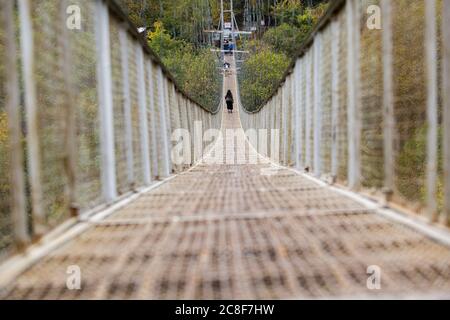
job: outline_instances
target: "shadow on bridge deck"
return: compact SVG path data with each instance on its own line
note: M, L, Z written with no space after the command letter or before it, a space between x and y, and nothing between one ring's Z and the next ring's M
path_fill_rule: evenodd
M249 146L239 121L239 107L231 114L223 110L223 136L203 161L188 171L174 177L103 219L86 221L91 225L88 230L68 241L33 265L0 292L1 298L50 299L165 299L169 298L198 299L336 298L341 297L371 298L392 297L444 296L450 294L450 249L415 229L389 219L378 213L376 208L290 169L274 166ZM66 285L68 266L79 266L81 273L81 290L69 290ZM369 270L381 270L381 289L372 291L368 286ZM242 164L212 164L207 162L219 154L241 160ZM230 149L226 142L235 138L225 129L238 128L234 133L239 141ZM235 76L227 77L225 86L231 88L236 98ZM257 158L257 163L248 164L248 158Z

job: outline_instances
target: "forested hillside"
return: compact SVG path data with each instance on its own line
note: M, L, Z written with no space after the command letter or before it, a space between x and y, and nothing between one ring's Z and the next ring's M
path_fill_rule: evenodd
M216 55L209 51L213 43L211 34L203 31L213 29L218 26L220 18L220 0L160 0L156 1L144 0L119 0L137 27L147 28L149 45L161 58L163 62L173 74L181 87L192 96L212 110L217 106L220 89L220 76L217 69L219 62ZM238 45L251 53L245 56L240 75L241 94L244 106L249 110L253 110L268 97L286 70L294 53L320 17L326 9L326 1L298 0L235 0L234 5L236 19L241 30L253 30L253 34L250 38L238 40Z
M281 79L294 54L327 8L327 2L323 2L310 7L311 2L296 0L285 0L280 2L271 8L271 19L276 22L276 25L267 28L261 37L257 37L244 43L244 48L250 51L250 55L245 60L242 67L242 71L239 77L240 83L242 102L246 109L251 111L256 109L262 103L269 98L274 88Z

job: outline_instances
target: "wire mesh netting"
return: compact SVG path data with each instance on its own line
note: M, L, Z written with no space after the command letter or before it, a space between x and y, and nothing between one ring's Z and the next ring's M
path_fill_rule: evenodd
M393 18L394 68L395 86L394 84L395 105L394 109L396 137L395 172L395 180L396 194L405 205L412 202L423 204L425 200L426 146L426 80L424 39L425 35L422 27L425 23L425 2L421 0L406 1L402 0L393 3Z
M117 197L130 191L134 185L143 187L142 142L144 122L139 113L139 102L147 104L150 156L155 160L158 147L162 150L162 137L167 138L173 130L171 120L179 116L178 97L186 94L175 90L174 85L165 74L157 74L162 68L155 60L147 46L144 51L144 71L138 63L143 44L136 40L136 33L129 30L130 26L118 20L124 18L117 8L109 1L74 0L10 1L2 0L0 22L0 187L0 257L7 256L14 241L20 247L35 236L41 236L75 214L88 212L107 201L115 201ZM219 125L218 116L213 116L202 109L199 119L206 125ZM162 174L157 171L167 159L166 149L159 157L159 162L151 161L155 177ZM7 78L7 68L18 74L17 85ZM15 119L9 131L9 116L17 111L21 119ZM100 53L110 54L111 64L106 63ZM27 190L10 182L23 180ZM185 118L186 125L192 125L193 118ZM199 109L198 104L191 102L191 109ZM8 41L10 50L6 52L6 38L14 40ZM15 96L14 101L6 105L7 99ZM131 111L129 119L126 112L128 103ZM116 156L114 161L106 157L111 154ZM143 74L144 84L137 78ZM143 87L147 95L139 95ZM163 122L167 132L161 133ZM13 167L9 158L16 159ZM114 136L108 138L110 128ZM109 97L112 103L109 111ZM112 77L103 77L110 73ZM111 114L112 124L108 119Z
M139 93L138 90L139 87L138 82L138 59L137 55L138 43L129 36L128 43L128 57L130 89L131 114L132 132L132 142L134 158L134 174L136 187L142 186L143 182L142 165L142 153L140 137L139 107L138 100Z
M155 110L157 101L156 94L155 82L154 78L155 68L152 61L146 61L147 69L146 75L147 101L147 117L149 133L149 147L150 153L152 178L158 177L158 160L157 137L157 123L158 123Z
M321 171L326 174L331 173L332 124L332 113L331 96L332 92L331 66L331 43L332 31L329 25L323 32L321 40L321 64L320 62L321 82L320 84L321 88L321 136L320 145Z
M283 167L276 175L262 175L257 173L271 164L246 164L240 165L202 164L174 178L103 220L94 224L91 229L67 243L27 271L0 294L2 298L20 299L257 299L338 297L345 296L378 298L389 297L407 297L412 293L427 295L448 293L450 282L450 253L449 248L410 228L394 222L376 213L365 205ZM82 290L66 290L65 265L78 265L84 274ZM367 266L378 265L383 272L383 290L368 290L367 285ZM245 143L231 146L219 144L217 149L226 153L233 152L247 159L252 150ZM228 115L224 109L224 131L228 128L240 128L239 114ZM239 139L246 139L242 131Z
M40 159L28 159L28 161L40 161L41 173L41 184L43 196L43 208L48 224L55 225L63 219L67 213L69 205L65 190L67 183L67 177L64 166L66 151L65 131L67 124L65 116L68 111L67 94L65 86L66 76L63 72L64 59L62 42L65 35L60 30L60 26L63 22L60 7L63 3L50 0L32 2L31 10L36 14L32 20L35 49L35 70L38 116L38 136L40 147Z
M121 194L125 193L130 190L133 182L129 180L129 175L127 171L127 165L128 161L127 156L127 148L133 148L133 145L128 145L126 138L126 128L125 103L129 103L126 99L125 94L129 95L129 93L124 92L127 86L124 87L123 62L122 43L120 32L120 23L115 19L110 19L110 26L111 52L111 64L113 92L114 120L115 152L117 185L118 193Z
M314 106L314 90L313 77L308 77L307 83L306 96L305 129L305 138L306 150L305 154L306 158L305 163L305 167L307 171L311 171L313 163L313 148L314 140L313 142L314 134L313 136L314 122L313 124L314 116L313 110ZM309 50L307 57L306 74L313 75L313 50Z
M10 203L11 196L10 167L10 149L8 123L8 119L6 107L7 92L6 83L6 66L0 62L0 260L12 243L12 221ZM6 61L6 47L7 35L5 31L6 29L6 22L4 2L0 1L0 61Z
M161 71L159 66L156 66L153 73L153 77L155 86L154 90L155 100L155 119L157 119L156 124L156 134L158 143L157 146L158 154L157 152L158 158L158 177L160 178L164 177L164 156L163 133L163 127L161 119L162 108L164 107L164 98L163 85L160 81L160 75Z
M368 19L367 8L374 5L379 6L380 0L366 0L361 3L362 16L360 29L361 29L361 123L362 130L361 141L361 164L362 186L366 188L381 189L383 186L384 176L383 161L384 163L383 146L383 80L382 39L382 30L368 26Z
M170 84L168 79L165 76L163 81L164 89L164 102L165 100L164 118L166 129L164 133L165 137L163 138L167 140L166 144L165 157L168 162L167 174L172 174L172 163L170 155L171 149L171 143L170 138L172 133L171 122L171 103L169 91L169 86ZM201 108L196 107L197 114L202 112ZM204 124L200 116L199 116L197 121L201 121L203 126Z
M78 0L71 3L76 4L87 14L82 15L82 29L69 32L69 38L71 43L72 53L72 60L71 67L75 92L73 105L76 107L77 139L77 203L84 209L89 209L99 204L102 199L100 177L100 153L99 130L99 118L98 107L96 67L97 59L96 41L95 36L94 3L90 1Z
M195 138L195 122L200 120L205 130L213 123L223 129L237 129L231 137L225 134L224 141L237 140L232 147L216 144L215 152L233 156L237 164L212 164L202 163L138 197L101 221L87 219L91 228L70 240L27 269L0 292L1 298L248 298L335 297L345 295L380 297L392 295L407 298L411 293L448 295L450 288L450 253L445 234L402 218L402 223L393 220L396 214L358 200L357 196L326 186L286 168L278 167L275 174L264 175L271 164L249 146L241 127L275 129L270 135L272 159L290 166L292 156L294 101L291 88L294 77L291 73L266 106L257 113L245 113L242 107L234 114L220 113L213 116L177 92L163 70L145 53L143 71L140 62L142 45L116 18L109 15L108 1L73 0L83 11L81 31L64 28L67 0L21 1L23 11L30 4L34 67L30 81L36 86L37 136L31 137L25 120L32 105L21 111L22 130L30 144L35 137L39 143L39 158L25 160L41 173L39 184L43 197L28 201L31 235L34 224L34 202L42 200L46 226L53 227L68 218L75 204L84 212L105 201L105 180L116 179L119 195L131 190L128 167L129 151L132 147L133 173L137 188L144 185L145 158L143 124L148 120L150 153L153 175L164 179L171 170L170 151L172 130L186 127ZM338 180L359 179L348 165L361 155L362 187L380 190L385 180L385 112L383 80L385 40L382 31L368 28L365 12L370 5L388 3L377 0L348 0L346 5L361 9L355 29L344 9L334 16L339 27L337 49L337 74L332 71L332 27L328 25L317 31L318 35L296 66L303 74L300 92L302 159L306 171L328 174L331 170L333 132L332 119L332 78L337 75L337 136ZM430 110L426 52L426 7L430 3L424 0L392 1L393 33L394 201L418 211L427 205L430 167L426 167L429 155ZM12 150L6 103L7 94L5 64L0 65L0 258L9 251L17 231L12 224L11 169L9 154ZM105 136L106 106L99 102L112 93L113 147L109 151L116 156L114 177L105 177ZM437 200L442 204L442 87L438 93ZM66 267L75 264L82 268L84 285L81 291L66 290ZM383 291L367 291L367 267L376 265L383 269ZM75 121L76 168L70 168L70 126ZM441 78L442 30L438 27L437 77ZM360 52L351 52L349 32L360 34ZM0 62L6 57L4 27L0 31ZM361 149L352 154L350 136L361 137ZM128 67L124 69L121 30L126 32L126 60ZM130 97L130 133L128 142L126 108L128 93ZM98 53L111 52L111 65L103 64ZM357 70L350 70L352 54L361 55ZM22 101L30 97L29 88L20 84ZM361 75L360 83L348 83L352 71ZM192 161L204 157L191 144ZM72 169L76 171L76 197L71 188ZM224 86L235 89L235 77L228 77ZM27 175L27 198L35 191ZM347 111L356 106L360 119ZM247 164L253 154L261 163ZM145 120L142 113L143 96L147 107ZM358 128L361 119L361 131L349 133L348 128ZM440 27L442 18L439 12L435 23ZM111 79L101 78L111 70ZM111 93L105 82L111 80ZM24 143L24 154L31 147ZM438 12L444 5L438 0ZM0 25L6 24L2 13Z
M295 163L294 157L292 152L294 148L293 149L294 137L294 128L293 123L294 115L294 97L292 94L292 90L294 75L290 75L289 84L286 89L286 94L287 96L286 101L287 105L286 118L286 128L287 132L286 137L287 135L286 148L285 152L286 154L286 166L293 166Z
M306 160L306 145L305 141L306 131L306 114L307 116L306 107L307 82L306 77L302 77L303 81L301 82L300 95L300 116L301 126L300 130L301 130L300 136L302 141L301 145L301 149L300 162L304 169ZM302 75L306 74L306 59L304 58L301 63L300 67Z
M443 1L398 1L394 4L375 0L354 1L350 0L346 2L346 10L337 10L327 25L317 31L314 41L305 48L294 67L293 74L300 68L305 80L299 91L300 100L301 140L299 147L293 149L301 159L300 163L308 171L324 177L337 172L338 183L349 184L355 189L361 187L379 198L387 196L393 191L392 202L419 212L433 209L436 198L438 212L442 212L444 196L442 105L442 44L442 19ZM266 106L267 114L277 129L279 120L278 96L284 91L281 87ZM392 28L382 26L381 7L392 15ZM250 114L247 123L254 123L258 128L264 125L258 117ZM283 149L290 140L285 141L289 134L282 134L280 144ZM337 59L337 70L332 70L333 51ZM289 87L292 76L286 76L284 87ZM389 106L390 90L393 90L393 105ZM333 102L338 109L337 116L333 117ZM336 96L332 90L333 82L336 78ZM430 24L435 24L436 36L430 29ZM391 77L393 84L389 89L385 87ZM348 83L349 76L355 77L355 83ZM352 25L350 19L356 19L356 27ZM350 112L350 108L356 108L354 114ZM284 150L280 162L285 160ZM433 92L437 85L436 98ZM335 136L337 145L332 144ZM434 53L433 41L437 47ZM391 191L391 177L394 185ZM390 152L391 141L394 148ZM333 47L333 40L338 41ZM352 150L355 145L359 150ZM389 174L391 167L394 173Z
M338 180L343 183L346 183L348 176L348 132L347 121L348 117L347 96L347 80L348 52L346 43L348 34L347 33L347 16L342 12L337 18L340 32L339 39L338 62L339 86L338 90L339 94L339 104L337 136L338 152Z

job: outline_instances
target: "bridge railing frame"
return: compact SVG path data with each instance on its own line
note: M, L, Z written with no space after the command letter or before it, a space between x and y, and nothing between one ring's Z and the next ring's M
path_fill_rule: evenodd
M0 0L1 13L0 52L5 60L7 72L0 75L5 81L0 101L5 101L0 110L5 113L8 125L6 145L10 153L8 160L0 164L1 174L7 178L1 180L7 191L0 211L0 260L38 240L59 226L74 223L81 217L86 217L146 188L157 181L189 168L201 155L192 158L190 164L173 165L171 152L175 142L171 140L172 130L183 128L193 133L194 121L201 121L204 129L221 127L221 104L212 111L184 92L148 44L115 0L70 1L64 0L46 0L38 3L30 0ZM78 5L81 9L83 30L70 30L66 25L66 20L73 11L67 11L70 5ZM86 182L77 176L86 174L82 160L88 158L99 173ZM57 64L59 78L51 74L44 77L40 68L44 63L43 58L48 59L49 68ZM50 175L48 171L54 166L58 167L54 176L63 190L45 185ZM41 87L42 81L57 89L58 98L48 97ZM95 200L86 205L80 197L80 192L89 193L93 185L101 190L86 197ZM84 64L78 54L85 54L93 68L77 72L76 68ZM79 105L80 95L93 96L91 106ZM80 154L80 143L95 145L83 158ZM52 220L52 210L58 206L58 219ZM62 126L61 130L47 131L47 127ZM89 135L89 141L80 141L82 134ZM48 116L47 110L56 110L53 118ZM41 36L51 38L42 40L39 31L49 32ZM83 123L83 119L93 120L89 126ZM80 47L81 37L87 47ZM88 91L88 81L95 90ZM49 47L43 47L42 43L52 43ZM57 141L53 146L46 140ZM49 157L52 163L43 163ZM18 22L13 20L18 14ZM48 106L42 101L50 101ZM80 92L82 86L86 92Z
M405 7L406 3L387 0L337 0L331 2L327 12L301 46L284 76L269 98L254 111L250 112L243 107L241 112L244 129L253 128L280 129L280 152L268 151L273 158L279 158L281 164L294 167L331 183L337 183L364 194L384 204L403 210L422 214L431 221L450 225L450 12L450 0L410 1L411 8ZM426 117L415 122L409 114L400 115L406 94L400 92L398 81L406 81L398 75L398 70L410 70L401 63L399 56L405 61L423 62L424 66L420 71L423 87L416 88L425 98L419 101ZM400 192L399 181L405 185L405 169L398 158L406 153L405 149L419 150L422 128L426 131L424 160L411 169L410 176L420 176L411 183L425 190L408 197ZM381 150L379 155L367 155L367 138L376 127L383 132L376 138ZM377 12L380 8L381 28L377 34L367 35L365 28L369 15ZM417 29L402 33L401 24L409 14L416 14L416 20ZM415 48L408 48L413 58L398 52L407 36L418 40ZM368 171L381 169L380 174L368 173L381 178L374 188L366 186ZM379 124L368 123L367 111L375 110ZM375 50L374 57L381 61L373 62L367 60L367 47ZM410 130L405 139L399 132L405 127ZM380 78L370 81L366 72L370 72ZM370 157L377 158L377 166L370 167ZM374 87L372 96L368 96L370 84ZM376 42L371 48L367 37ZM369 13L369 5L375 5ZM290 124L286 119L294 119ZM411 74L410 79L418 75Z

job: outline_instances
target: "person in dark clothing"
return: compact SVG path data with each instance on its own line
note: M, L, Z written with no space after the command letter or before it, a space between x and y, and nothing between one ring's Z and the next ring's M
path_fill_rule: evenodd
M231 92L231 90L228 90L226 95L225 98L225 99L227 106L228 113L232 113L233 111L233 105L234 101L233 96Z

